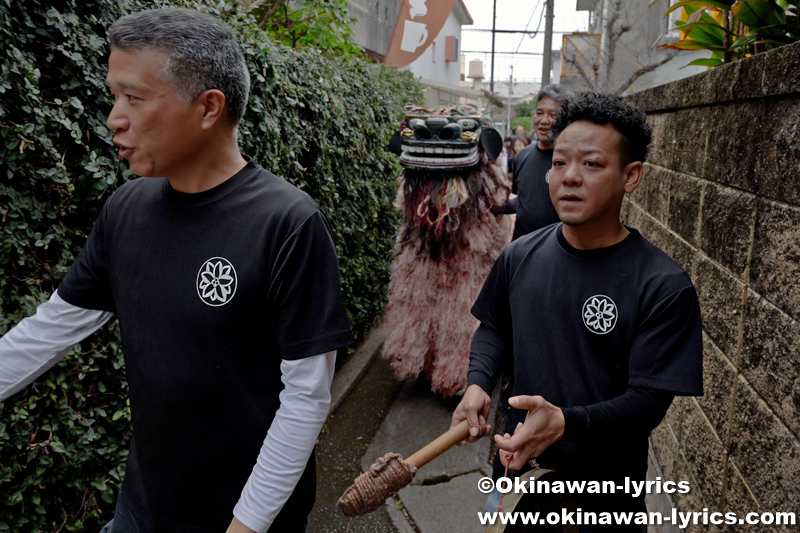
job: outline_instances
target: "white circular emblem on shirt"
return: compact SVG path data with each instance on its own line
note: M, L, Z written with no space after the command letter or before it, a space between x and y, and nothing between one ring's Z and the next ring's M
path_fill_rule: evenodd
M550 179L550 174L552 169L549 169L546 174L545 179L546 183L550 184L549 183Z
M595 334L604 335L614 329L617 321L617 308L615 303L610 297L603 295L596 295L591 297L583 304L582 315L584 323L587 329Z
M218 307L226 304L232 299L236 291L237 285L237 279L236 272L233 266L227 259L220 257L213 257L205 262L201 267L198 273L197 280L197 291L199 296L203 302L210 306Z

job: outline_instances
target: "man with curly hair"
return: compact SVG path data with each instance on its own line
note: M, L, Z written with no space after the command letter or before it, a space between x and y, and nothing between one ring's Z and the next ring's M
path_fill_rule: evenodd
M472 442L492 431L486 422L498 371L505 362L514 365L513 389L504 434L494 436L499 449L495 462L495 480L508 468L510 477L525 471L532 459L577 481L610 481L623 486L626 477L641 483L646 477L649 432L661 422L675 395L702 395L702 348L700 311L696 292L687 274L662 252L620 221L622 199L639 185L651 135L644 113L615 94L587 93L561 104L552 128L555 145L549 183L550 197L562 223L549 226L514 241L497 260L471 312L482 322L473 338L468 390L453 415L453 425L467 418ZM596 513L645 511L644 494L574 494L579 509ZM645 531L640 514L638 523L627 525L600 522L581 527L581 531Z

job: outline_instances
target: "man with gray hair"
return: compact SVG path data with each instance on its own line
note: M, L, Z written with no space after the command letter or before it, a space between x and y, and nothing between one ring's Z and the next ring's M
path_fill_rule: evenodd
M249 71L231 29L212 17L190 9L147 10L121 18L110 29L111 50L107 81L115 102L106 121L119 152L139 177L117 190L106 203L83 250L50 300L0 339L0 401L20 390L56 363L75 344L102 326L115 312L120 320L129 388L133 433L127 471L110 531L114 533L175 531L188 532L303 532L315 497L314 445L328 411L336 350L351 342L350 325L342 305L336 254L328 224L310 197L240 154L235 132L247 106Z
M532 121L533 130L538 140L517 153L510 163L509 171L512 175L512 192L518 196L505 202L495 210L496 214L517 214L516 222L513 234L514 239L560 221L549 195L547 176L552 165L553 143L550 137L550 129L553 122L553 113L560 103L573 96L572 92L556 84L543 87L537 95L537 102Z

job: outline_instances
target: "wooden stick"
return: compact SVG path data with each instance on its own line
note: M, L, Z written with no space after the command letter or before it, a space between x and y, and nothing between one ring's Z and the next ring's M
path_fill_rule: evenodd
M467 420L463 420L461 423L455 426L415 453L404 461L412 467L420 468L469 435L469 428Z

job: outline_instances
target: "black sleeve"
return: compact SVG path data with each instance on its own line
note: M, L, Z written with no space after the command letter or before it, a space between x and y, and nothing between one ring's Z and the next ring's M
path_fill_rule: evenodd
M506 338L495 328L486 324L482 323L478 328L472 339L468 379L468 385L478 384L490 397L496 384L500 369L504 360L511 356L511 340Z
M618 397L588 406L562 408L565 420L564 433L561 440L568 441L597 441L610 439L622 433L629 434L648 434L662 421L674 397L672 392L654 389L631 387Z
M59 284L58 293L61 298L68 303L77 307L88 309L116 312L115 304L112 296L108 274L105 237L109 205L113 199L113 195L105 204L91 232L84 248L71 266L65 279Z
M509 161L508 167L512 177L511 179L512 183L512 187L511 192L514 194L518 194L518 179L516 165L516 158L512 157Z
M507 200L505 200L502 204L501 210L499 214L516 214L519 201L519 197L517 197Z
M505 357L513 356L513 333L509 300L510 262L509 248L505 249L494 264L474 305L471 312L481 323L472 340L468 384L478 384L490 395L495 385L501 363Z
M282 359L300 359L345 347L352 339L349 320L342 303L340 278L335 248L327 221L319 211L315 211L284 241L273 269L268 298L272 327L280 348Z
M511 277L511 258L510 253L513 243L504 250L495 262L490 271L478 297L472 307L471 312L479 321L494 328L507 338L512 338L511 326L512 322L509 299L509 289Z
M702 326L699 303L694 287L690 285L664 297L649 309L640 326L630 351L628 387L649 388L670 391L678 395L703 395L702 338Z

